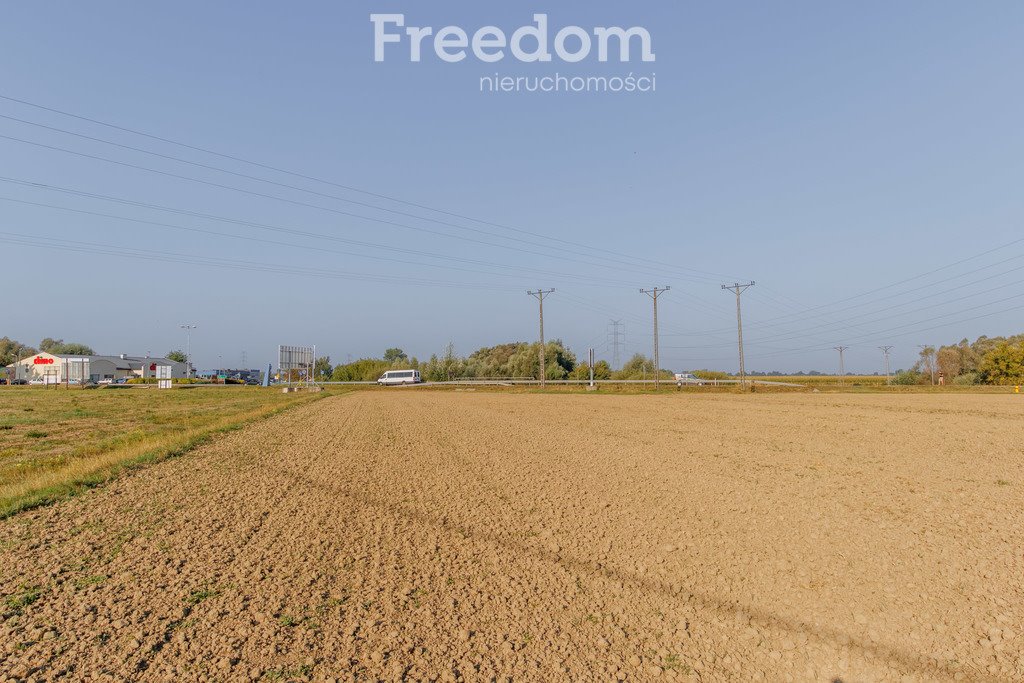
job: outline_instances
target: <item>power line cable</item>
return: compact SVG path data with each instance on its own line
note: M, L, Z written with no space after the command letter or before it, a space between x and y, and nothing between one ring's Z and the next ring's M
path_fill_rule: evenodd
M995 279L1024 269L1023 265L999 273L951 288L919 297L912 301L904 302L858 314L852 318L861 318L881 312L909 306L916 306L915 312L937 308L954 302L961 301L1009 287L1024 284L1024 280L1015 281L955 298L945 298L938 303L921 306L920 301L936 297L942 297L970 286ZM766 342L781 342L810 336L813 330L824 328L823 333L830 334L853 326L840 323L823 323L793 334L789 332L754 338L748 344L761 346ZM901 312L862 322L855 325L862 328L890 318L904 316L907 312ZM714 345L695 345L693 346L670 346L665 348L714 348Z
M503 264L495 264L457 257L452 257L409 249L395 248L395 251L423 255L427 257L479 264L515 270L515 273L501 273L436 264L426 263L375 255L344 251L318 246L311 246L222 232L199 228L130 217L0 196L0 200L19 204L64 211L110 219L229 238L269 244L304 250L352 256L418 266L449 269L464 272L522 279L522 272L532 272L556 278L568 278L576 280L584 279L592 286L627 286L626 282L616 281L600 280L570 273L560 273L527 267L508 266ZM371 246L375 248L383 248L378 245L339 238L338 241L353 243L360 246ZM293 235L295 231L280 228L279 232ZM261 229L275 230L266 226Z
M198 179L189 178L166 172L93 156L29 141L25 141L0 134L0 139L13 139L30 144L93 158L98 158L119 165L123 165L177 178L181 178L203 184L211 184L218 187L236 190L243 193L282 201L338 214L406 229L475 243L548 258L557 258L563 261L570 261L598 268L606 268L606 265L564 256L554 256L550 253L540 252L504 244L499 244L421 227L411 226L393 221L365 216L327 207L286 199L238 188L234 188ZM38 187L57 187L45 184L8 178L0 178L0 180ZM129 200L112 199L114 201L130 203L140 206L162 210L174 210ZM92 193L76 192L81 195L107 199L111 198ZM176 210L175 211L194 215L210 216L192 212Z
M232 259L205 257L181 253L133 248L100 243L71 240L55 237L44 237L1 231L6 243L39 248L110 255L128 258L189 264L229 269L365 281L393 284L413 284L423 286L457 287L461 288L470 287L505 292L518 291L518 288L495 286L491 284L458 282L406 277L291 266L283 264L273 264Z
M708 280L729 276L650 259L628 256L619 252L590 245L580 245L571 241L507 225L474 218L457 213L403 200L393 196L372 192L299 173L150 134L0 94L2 99L162 142L284 174L308 180L444 215L563 244L574 249L582 247L591 251L612 255L619 259L624 257L636 262L645 262L678 271L701 274ZM375 205L234 171L92 136L7 115L0 114L0 118L129 150L253 180L396 214L434 222L462 229L486 234L505 239L510 239L489 232Z

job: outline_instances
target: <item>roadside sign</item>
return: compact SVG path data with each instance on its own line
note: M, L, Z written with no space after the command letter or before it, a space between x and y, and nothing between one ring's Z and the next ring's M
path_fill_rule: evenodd
M171 378L172 374L172 367L169 365L157 365L155 369L157 380L157 385L159 389L170 389L172 386L172 382Z

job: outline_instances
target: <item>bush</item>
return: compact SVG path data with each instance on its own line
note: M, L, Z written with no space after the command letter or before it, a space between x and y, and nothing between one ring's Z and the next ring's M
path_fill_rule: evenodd
M172 384L197 384L208 383L210 380L199 378L172 378ZM154 377L143 378L139 377L134 377L128 379L125 383L134 385L139 384L158 384L158 379Z
M953 378L952 383L958 386L968 386L981 384L980 383L981 378L979 373L975 372L967 372L969 373L964 373Z
M335 366L330 379L335 382L356 381L375 381L386 371L394 369L409 369L409 363L392 363L382 360L365 358L349 363Z
M702 369L693 371L692 374L697 378L707 380L722 380L730 378L729 374L725 372Z
M907 371L900 372L893 376L892 381L892 385L918 385L923 379L921 373L909 370Z

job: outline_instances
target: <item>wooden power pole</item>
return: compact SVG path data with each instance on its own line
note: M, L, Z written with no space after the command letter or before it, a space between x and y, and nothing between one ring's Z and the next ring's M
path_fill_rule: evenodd
M540 362L540 378L541 388L546 386L545 350L543 300L547 296L554 292L554 289L545 290L539 289L535 291L528 291L527 294L536 298L539 302L539 322L540 344L539 358Z
M746 387L745 362L742 329L741 307L740 298L741 294L749 287L754 286L755 282L752 281L747 284L734 283L733 285L722 285L722 290L729 290L734 292L736 296L736 303L738 342L739 365L740 387Z

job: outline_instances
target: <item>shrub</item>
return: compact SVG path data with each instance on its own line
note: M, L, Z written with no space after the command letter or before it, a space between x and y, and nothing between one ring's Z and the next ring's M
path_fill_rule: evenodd
M967 372L959 375L953 378L952 383L959 386L968 386L980 384L980 374L976 372Z
M692 374L699 379L710 380L720 380L727 379L731 376L725 372L702 369L693 371Z
M197 384L208 383L210 380L194 377L192 378L172 378L172 384ZM139 384L158 384L158 379L154 377L143 378L139 377L135 377L127 379L126 383L134 385Z
M922 380L922 376L920 373L910 370L906 371L900 372L893 376L892 380L892 384L897 385L914 385L919 384Z

